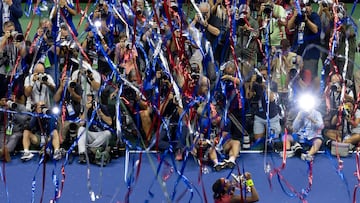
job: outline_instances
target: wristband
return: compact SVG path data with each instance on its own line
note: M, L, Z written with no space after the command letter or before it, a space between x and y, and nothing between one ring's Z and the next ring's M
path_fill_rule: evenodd
M246 179L246 186L250 186L248 187L254 186L253 180L252 179L248 179L247 181Z

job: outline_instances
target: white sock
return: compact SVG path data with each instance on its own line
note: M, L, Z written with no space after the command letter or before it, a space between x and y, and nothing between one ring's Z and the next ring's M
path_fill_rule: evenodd
M234 163L235 163L236 157L232 156L230 158L229 156L229 161L233 162Z
M217 165L218 163L218 159L214 159L213 161L214 165Z
M24 149L24 153L26 153L30 152L29 149Z

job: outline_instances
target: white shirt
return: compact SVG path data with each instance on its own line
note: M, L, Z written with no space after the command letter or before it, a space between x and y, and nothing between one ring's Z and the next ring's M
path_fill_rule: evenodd
M44 104L50 105L50 88L46 85L42 83L38 80L34 82L33 79L33 75L34 74L30 75L25 78L24 85L25 88L31 86L32 86L32 90L30 102L33 104L35 104L41 101L43 101L46 103ZM49 84L55 87L55 84L53 78L49 75L45 73L42 73L48 77L48 79L47 80Z
M87 76L83 73L79 72L79 69L73 72L71 77L71 81L77 81L78 84L81 84L82 90L83 88L83 92L85 95L92 94L97 95L97 91L92 88L90 82L87 78ZM91 70L92 72L93 80L94 78L95 82L101 83L101 75L95 70Z

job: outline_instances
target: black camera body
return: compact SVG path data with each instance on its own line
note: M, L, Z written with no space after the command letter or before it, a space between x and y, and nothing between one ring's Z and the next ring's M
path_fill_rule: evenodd
M70 81L69 87L71 88L75 88L76 86L76 82L72 81L71 83Z
M16 42L20 42L24 41L25 38L23 34L16 31L12 31L10 35L10 39Z
M43 82L47 82L48 80L48 76L44 73L40 73L38 76L38 80Z
M271 4L265 4L263 12L267 15L270 15L272 13L273 9L273 5Z

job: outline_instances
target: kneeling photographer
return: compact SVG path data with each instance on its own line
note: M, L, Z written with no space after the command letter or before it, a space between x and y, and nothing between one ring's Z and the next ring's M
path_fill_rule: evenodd
M48 146L47 143L51 141L52 145L53 153L53 160L61 160L62 156L60 148L60 143L56 120L51 113L46 104L42 100L41 102L36 103L34 112L35 114L27 124L24 128L23 137L22 144L23 142L24 153L20 160L24 161L28 161L32 159L34 155L30 151L30 145L32 144L37 147L42 147L44 154Z
M59 128L64 148L67 149L72 145L77 136L77 130L79 126L76 120L79 118L81 109L81 100L82 90L81 86L77 83L73 81L68 81L68 78L65 76L60 82L59 87L54 96L54 100L58 105L61 101L63 106L62 110L66 113L62 112L61 115L63 116L60 120L59 124ZM65 96L62 98L63 94Z
M85 126L81 126L79 127L77 135L79 139L78 142L79 163L83 164L87 163L86 153L89 153L90 162L94 163L98 165L104 164L105 165L110 162L110 155L109 153L110 149L108 145L112 135L110 129L113 123L113 119L110 115L106 106L101 104L98 104L97 99L94 94L89 94L88 93L84 111L79 118L86 121L86 123L91 122L88 128ZM100 157L97 156L99 150ZM95 155L93 154L95 150Z
M0 159L4 159L7 163L11 160L10 153L13 153L22 136L22 132L24 128L24 123L31 118L27 115L19 113L11 113L5 112L6 110L13 111L26 111L25 106L21 104L16 103L13 101L6 98L1 98L0 103L0 139L5 141L5 144L2 140L0 143L1 148L0 151ZM2 136L6 136L5 140Z

